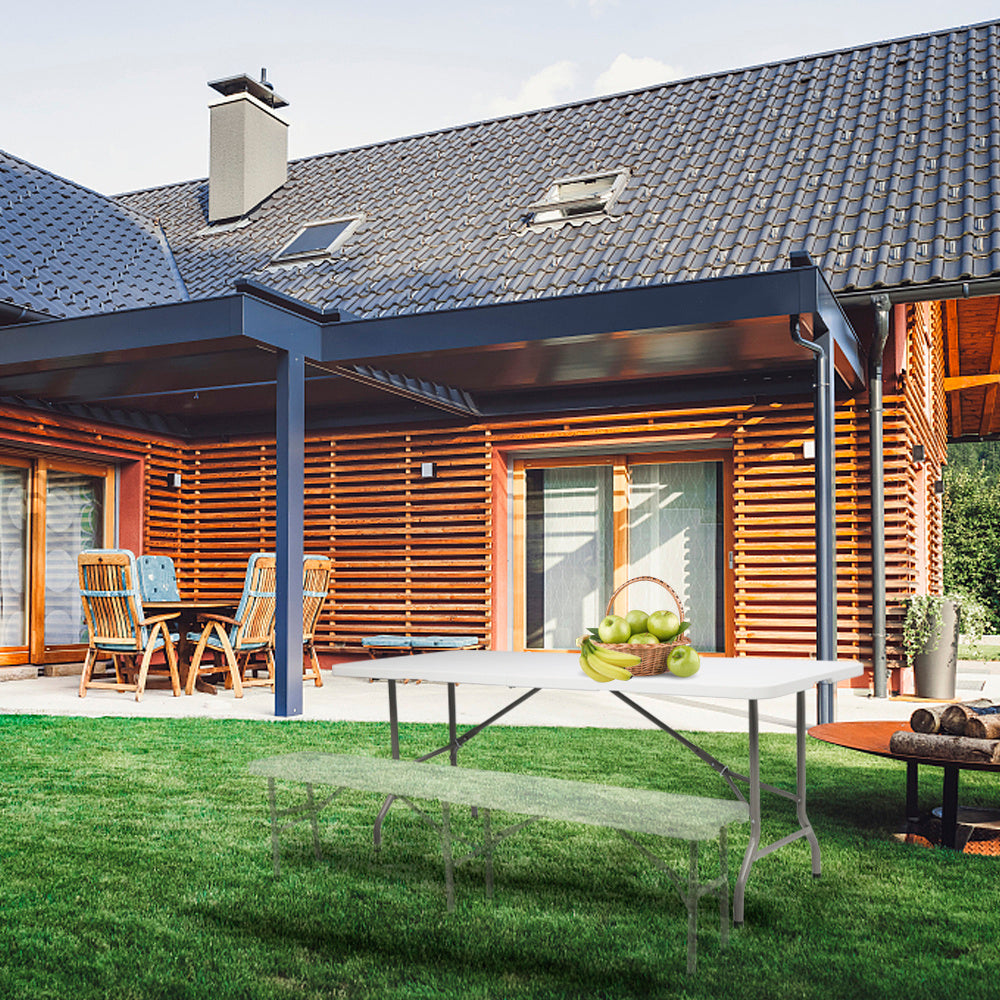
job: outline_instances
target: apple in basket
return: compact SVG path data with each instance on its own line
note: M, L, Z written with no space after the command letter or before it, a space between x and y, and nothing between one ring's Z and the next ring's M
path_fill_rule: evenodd
M623 617L616 615L608 615L598 624L598 634L601 642L609 644L620 644L629 642L632 630L628 623Z
M649 614L646 630L662 642L670 640L680 631L681 621L678 615L674 611L662 610Z
M638 609L628 610L625 618L631 629L632 636L640 634L647 633L647 627L648 615L644 612Z
M669 672L680 677L688 677L697 673L700 668L700 657L697 651L689 644L681 644L674 648L668 656L667 667Z
M648 632L643 632L632 635L629 640L629 644L659 644L659 640L653 635Z

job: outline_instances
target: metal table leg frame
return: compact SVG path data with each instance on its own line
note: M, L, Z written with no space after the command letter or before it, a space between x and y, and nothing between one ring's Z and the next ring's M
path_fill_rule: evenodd
M306 798L305 803L279 810L277 806L276 779L268 778L268 790L272 851L273 874L276 879L280 873L279 853L280 849L280 832L307 820L311 825L314 853L317 860L322 860L318 831L318 815L344 788L338 788L328 797L320 801L315 800L313 784L306 784ZM288 822L279 822L286 817L294 817Z
M460 734L456 733L456 721L454 683L448 683L449 730L449 742L445 745L414 759L419 762L427 761L446 752L450 752L452 765L457 765L457 752L465 743L528 699L539 692L539 688L531 689L512 701L487 719ZM400 755L395 681L388 680L392 757L398 760ZM373 830L373 840L376 850L381 846L381 831L384 819L395 800L395 796L387 796L376 818Z
M447 912L454 912L455 906L454 871L456 867L480 856L484 858L484 878L486 898L493 901L493 858L496 846L509 836L536 821L539 817L533 817L507 827L495 835L492 830L490 809L483 809L483 820L482 843L478 844L454 833L451 824L451 804L442 800L442 823L438 823L411 803L403 799L411 808L439 830L445 870ZM471 849L460 857L455 857L454 846L456 839Z
M629 833L619 830L621 836L639 850L648 861L667 875L687 910L687 972L690 976L696 971L697 953L697 911L699 902L704 895L716 895L719 900L720 926L720 947L724 952L729 946L729 889L727 828L723 825L719 832L719 877L705 884L700 881L699 864L699 842L689 841L689 860L687 878L683 878L669 865L639 842Z
M757 700L748 701L750 775L744 775L735 771L673 729L619 690L612 693L684 746L719 773L740 800L749 803L751 821L750 838L734 890L733 905L734 922L740 926L743 922L745 885L752 864L757 860L798 839L807 838L811 846L813 875L820 875L820 858L818 841L806 815L805 796L806 785L805 768L805 692L797 693L796 716L797 762L796 792L760 782L759 707ZM800 828L791 834L760 848L761 826L760 793L761 789L795 802ZM736 784L737 780L748 785L748 798Z

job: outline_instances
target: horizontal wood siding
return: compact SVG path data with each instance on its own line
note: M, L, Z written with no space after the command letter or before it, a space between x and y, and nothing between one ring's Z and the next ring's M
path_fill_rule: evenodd
M886 399L886 451L891 434L896 444L893 464L886 458L887 576L887 655L890 666L905 666L902 644L902 598L916 592L942 593L943 585L943 551L942 496L935 491L935 483L941 480L947 457L947 404L943 387L945 364L943 334L947 308L941 303L920 303L906 307L906 357L902 396ZM913 447L923 445L925 458L919 463L913 460Z
M334 562L331 592L318 629L319 647L357 647L364 636L382 632L418 634L473 635L485 643L490 629L490 453L484 428L471 432L438 429L394 434L359 433L309 437L305 448L305 551L330 555ZM239 593L249 553L274 549L275 450L273 440L201 442L189 452L182 492L186 534L178 558L178 580L194 597L217 598ZM421 477L421 463L434 463L434 477Z

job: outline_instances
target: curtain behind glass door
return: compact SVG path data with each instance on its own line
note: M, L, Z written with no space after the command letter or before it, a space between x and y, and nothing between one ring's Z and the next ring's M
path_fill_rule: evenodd
M26 647L28 643L28 601L27 597L28 535L27 529L28 469L0 465L0 648Z
M81 550L103 546L104 478L49 468L47 475L45 528L45 602L44 641L46 646L87 643L87 633L78 586L77 558Z
M613 474L610 466L568 467L528 470L526 477L526 649L572 649L589 626L596 626L604 616L606 599L612 591L614 557L612 523Z
M721 498L722 464L715 462L679 462L630 466L629 543L630 577L646 575L665 581L679 594L687 618L692 624L689 634L692 644L701 651L725 651L723 596L723 523ZM643 582L628 588L628 606L650 612L661 609L675 610L675 603L663 588Z

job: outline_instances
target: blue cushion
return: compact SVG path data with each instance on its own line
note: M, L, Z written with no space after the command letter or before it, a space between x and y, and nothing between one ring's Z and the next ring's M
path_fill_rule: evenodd
M374 636L366 637L362 639L362 646L382 646L391 647L408 648L413 645L413 641L410 637L389 635L376 635Z
M460 648L474 645L478 645L478 638L471 636L448 637L442 636L428 636L424 637L414 638L413 643L414 647L422 648L426 647L435 648Z
M117 643L98 643L95 648L103 651L141 654L144 650L136 650L135 646L131 644ZM154 640L153 649L156 650L162 648L164 644L161 635ZM180 638L178 634L171 633L170 636L172 642L176 644Z

